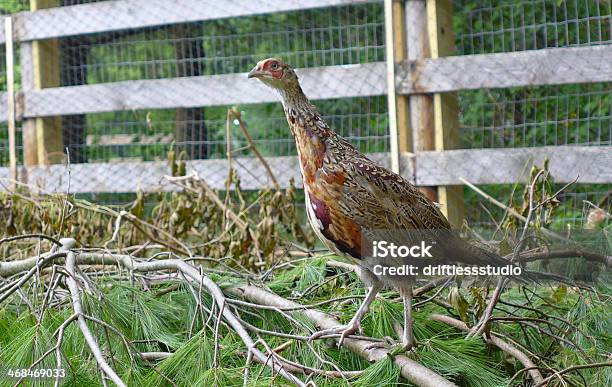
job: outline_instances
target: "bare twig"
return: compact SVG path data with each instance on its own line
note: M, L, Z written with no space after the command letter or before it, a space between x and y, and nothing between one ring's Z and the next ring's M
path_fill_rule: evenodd
M123 387L128 387L107 363L97 342L90 330L83 315L83 310L81 302L81 297L79 289L75 279L76 265L76 258L74 252L68 252L66 260L66 268L71 275L67 279L67 283L71 294L73 309L77 317L77 322L82 333L90 349L103 373L113 381L117 385Z
M535 387L539 387L544 386L552 380L566 373L571 372L576 370L592 368L605 367L612 367L612 361L608 361L610 362L605 362L595 363L583 365L577 365L566 368L557 372L538 383Z
M164 360L168 358L173 354L169 352L142 352L137 355L144 360L151 361L157 361Z
M519 255L517 259L518 262L530 262L538 260L574 258L579 257L590 261L602 263L608 267L612 267L612 256L608 255L604 255L586 251L575 249L569 249L567 250L537 251L535 252L524 252Z
M503 209L508 212L508 214L525 223L527 223L527 218L517 212L517 211L503 203L497 200L476 186L465 179L460 177L459 180L463 182L467 186L484 198L489 202L494 205ZM562 236L550 230L543 228L541 228L542 233L547 236L557 240L565 241L567 239Z
M561 192L575 181L568 184L558 191L553 195L545 200L537 204L534 203L535 187L539 179L544 175L545 180L547 177L547 170L539 170L532 180L529 187L529 195L528 202L529 210L527 215L524 219L524 224L520 238L518 242L514 247L512 256L509 261L512 262L517 260L526 240L527 232L531 224L532 218L536 210L548 202L556 198ZM467 336L468 338L481 335L485 330L492 315L494 309L504 288L508 281L508 278L499 278L497 285L489 303L483 315L476 325L474 325ZM507 206L508 213L517 212ZM465 179L462 179L463 182L471 186ZM479 190L472 185L472 189ZM489 198L494 201L496 199Z
M244 136L248 143L250 148L263 165L270 179L273 183L276 190L280 190L280 186L274 174L267 161L259 151L254 142L246 126L242 120L240 112L236 109L231 109L228 111L228 115L231 114L238 122L241 130Z
M33 238L44 239L51 242L57 246L61 246L62 244L57 239L44 234L25 234L23 235L19 235L11 237L0 239L0 245L10 242L18 240Z

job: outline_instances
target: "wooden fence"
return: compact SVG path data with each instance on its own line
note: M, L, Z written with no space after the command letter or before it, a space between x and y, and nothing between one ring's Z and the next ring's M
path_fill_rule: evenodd
M390 95L392 155L373 155L421 186L438 186L437 199L447 208L457 208L457 213L448 215L455 223L461 219L460 177L475 183L511 183L525 180L529 165L550 157L556 182L568 182L578 177L581 183L612 183L612 147L573 146L507 149L457 149L458 121L456 91L465 89L500 88L612 81L612 45L547 49L509 53L453 56L452 9L450 0L409 0L405 2L387 0L385 11L387 31L387 61L355 65L321 67L298 70L306 92L313 99ZM66 167L58 165L44 165L54 162L54 131L61 130L51 120L64 115L138 109L155 109L260 103L276 101L278 97L257 82L247 82L244 73L154 80L141 80L78 86L60 87L57 79L46 79L39 71L48 45L57 44L56 38L86 34L293 10L343 5L356 2L347 0L295 0L254 2L250 0L223 2L211 0L119 0L44 9L54 3L49 0L36 0L40 7L5 18L5 29L0 31L0 43L6 43L8 80L14 76L13 43L19 45L22 89L13 93L12 83L0 97L0 120L7 121L14 130L13 120L22 121L26 165L20 169L19 179L38 184L48 191L63 191ZM75 164L71 166L71 192L119 192L156 189L162 176L168 172L165 162ZM225 185L218 172L227 168L223 160L197 160L188 165L218 189ZM296 157L277 157L269 160L282 185L299 176ZM245 188L256 188L268 183L251 172L259 169L257 159L241 159ZM131 178L118 184L117 170L128 171ZM11 177L11 168L0 168L0 177ZM14 161L15 149L13 140L11 153Z

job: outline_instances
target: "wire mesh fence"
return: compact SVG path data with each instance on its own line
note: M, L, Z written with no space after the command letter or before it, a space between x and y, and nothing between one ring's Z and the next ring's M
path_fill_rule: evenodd
M455 2L455 28L459 31L457 42L459 52L463 54L471 54L520 51L549 48L605 44L612 43L610 25L611 3L604 0L573 0L568 1L546 0L524 0L520 1L492 0L478 2L463 0Z
M122 31L66 38L61 40L62 70L62 85L95 84L112 82L248 72L258 60L271 56L281 57L296 67L304 68L320 66L358 64L384 60L384 17L381 4L372 3L329 8L270 14ZM102 113L64 119L64 143L72 152L71 162L106 161L129 159L148 161L164 159L172 143L186 150L190 158L225 158L226 137L225 120L228 106L198 108ZM388 151L388 133L386 122L386 99L382 96L333 101L320 101L321 109L334 124L336 129L365 151ZM265 155L280 156L295 154L294 145L278 103L241 106L244 120L248 123L256 143ZM246 144L237 135L231 144L236 148L243 148Z
M612 105L611 93L612 83L598 83L600 84L551 86L532 89L495 89L462 92L461 98L462 110L462 148L485 148L528 147L562 145L610 145L612 140L612 127L611 123Z
M468 91L462 92L460 98L462 106L462 143L464 147L514 147L571 144L609 145L612 137L610 119L612 103L612 83L601 84L572 85ZM511 2L500 0L480 2L464 1L456 2L454 19L457 32L457 42L458 54L464 55L531 50L560 47L603 45L612 43L611 27L612 13L612 3L608 1L591 0L583 1L564 1L548 0Z
M65 114L58 120L44 119L34 124L52 128L54 162L64 162L70 154L70 164L163 161L173 145L189 159L198 160L224 159L227 154L227 110L237 105L258 149L266 156L291 156L297 153L280 104L271 100L263 103L226 103L243 100L231 83L224 89L162 89L161 95L151 95L146 99L171 102L186 95L203 96L216 103L165 108L130 108L118 94L114 105L113 85L131 84L137 92L141 81L229 75L247 72L260 59L276 55L299 69L316 69L322 66L376 64L385 62L385 17L382 1L372 1L318 8L229 17L185 23L170 22L174 10L166 9L169 22L165 24L63 37L41 41L46 61L37 65L42 74L34 74L43 87L76 87L83 85L110 85L111 94L100 93L91 97L92 112ZM458 92L461 148L510 148L555 145L612 146L612 83L599 83L469 90ZM466 55L539 50L549 48L606 45L611 43L612 4L606 0L567 1L547 0L510 1L506 0L470 1L454 1L453 19L456 55ZM382 73L378 78L354 78L333 87L342 88L344 97L321 97L314 101L330 126L365 153L390 152L387 100L384 93L354 97L351 92L380 87L385 77ZM252 155L236 122L231 122L229 143L236 157ZM478 198L466 192L468 219L471 223L488 222L488 215L480 209ZM29 9L34 1L0 1L0 8L6 15ZM592 197L609 189L609 184L577 188L575 199L585 192ZM103 1L65 0L39 3L48 6L70 6L89 3L112 3ZM0 166L8 163L5 128L0 128ZM574 220L582 218L579 200L568 201ZM23 146L19 127L18 140L20 163L29 163ZM88 22L95 25L108 16L101 13ZM117 107L112 111L94 108L97 104ZM4 57L0 57L0 78L5 74ZM64 104L63 100L45 99L48 104ZM145 8L138 11L145 19L151 16ZM227 78L230 82L252 82L245 79ZM228 171L224 166L216 172L221 175ZM214 11L230 6L219 3ZM18 88L22 87L23 74L18 79ZM16 72L22 71L18 58Z
M612 144L612 83L595 83L554 86L462 91L458 94L461 108L461 148L503 148L572 145L604 146ZM574 1L539 0L518 1L491 0L483 2L463 1L455 2L454 25L456 32L457 55L464 55L535 50L550 48L607 45L612 43L612 2L596 0ZM603 197L612 187L608 184L596 185L580 185L572 187L562 197L565 222L579 226L586 221L589 209L585 207L585 200L594 203L597 197ZM482 209L479 198L466 190L468 217L472 223L491 222L491 216ZM499 210L489 207L490 211L500 216ZM610 203L605 200L604 204L609 211Z
M75 138L74 133L78 133L73 126L68 128L69 133L73 133L69 147L72 155L78 154L82 156L81 162L99 162L125 160L152 161L165 159L173 143L185 151L190 158L225 158L227 142L226 137L226 111L233 106L221 106L203 109L205 116L200 120L182 120L178 117L181 113L173 110L140 111L105 113L87 115L87 135L83 138ZM318 105L322 111L328 111L334 114L325 114L324 118L363 152L389 152L387 124L387 106L385 97L368 97L366 98L355 98L339 101L319 101ZM254 143L264 156L287 156L296 154L294 141L287 129L284 114L278 103L240 106L241 116L248 126ZM235 156L247 156L251 154L247 147L248 143L241 133L237 122L233 121L230 126L231 146ZM189 126L191 130L189 134L192 138L177 142L177 128Z

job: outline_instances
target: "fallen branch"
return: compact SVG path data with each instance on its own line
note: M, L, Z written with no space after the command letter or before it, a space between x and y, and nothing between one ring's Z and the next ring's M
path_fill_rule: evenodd
M572 366L559 371L550 376L538 383L535 387L539 387L547 385L549 382L555 378L557 378L566 373L577 370L582 369L602 367L612 367L612 360L611 362L591 363L593 364L580 365Z
M66 268L70 276L67 277L66 281L70 291L74 313L77 315L77 322L82 333L90 349L103 373L111 379L118 386L127 386L116 373L107 363L97 342L90 330L83 315L83 308L81 302L80 290L75 279L76 273L76 260L74 252L69 252L66 261Z
M30 267L29 273L39 270L57 260L66 257L66 265L74 286L69 286L71 295L73 299L73 307L79 316L79 325L98 363L106 375L118 385L125 385L104 360L98 347L86 324L80 305L80 298L75 300L74 291L79 292L74 276L76 264L92 264L117 265L134 272L145 272L165 270L177 271L183 274L185 278L204 287L216 302L229 326L236 332L248 349L257 359L292 383L298 386L306 386L302 381L285 370L282 363L275 358L270 359L255 347L255 343L239 320L229 308L222 308L226 301L224 294L215 282L205 275L201 275L199 270L192 265L179 259L168 259L156 261L148 261L140 260L128 255L114 255L103 253L96 254L88 253L75 254L67 251L60 251L41 260L35 257L24 260ZM0 267L0 271L12 272L18 269L17 273L27 270L27 266L20 261L3 263ZM66 243L74 243L73 239L66 239ZM5 299L8 295L4 294L1 298ZM26 282L19 280L20 284Z
M0 245L4 244L5 243L14 241L18 240L34 238L43 239L49 241L58 246L61 246L61 243L56 239L52 237L48 236L44 234L22 234L24 235L19 235L0 239Z
M394 359L395 364L400 367L401 375L409 381L421 387L448 387L456 385L429 369L409 358L403 355L396 355ZM292 308L299 309L304 307L295 302L283 298L277 295L255 286L249 285L243 285L227 289L227 292L254 303L281 308ZM371 362L376 362L388 356L388 351L385 349L375 348L367 349L368 345L372 342L348 337L344 340L343 346L355 353ZM340 325L338 321L327 314L314 309L306 309L295 313L301 313L306 317L320 329L325 329Z

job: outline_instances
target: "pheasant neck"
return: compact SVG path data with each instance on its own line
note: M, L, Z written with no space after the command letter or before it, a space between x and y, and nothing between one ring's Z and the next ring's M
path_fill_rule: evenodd
M282 99L282 103L286 112L290 107L299 111L309 110L313 110L314 108L304 93L299 85L290 85L283 89L279 89L279 92Z
M287 120L296 144L297 151L304 184L306 186L314 181L317 172L322 166L326 151L325 138L328 134L327 126L319 116L315 108L310 102L304 94L299 85L294 87L280 90L284 109Z

